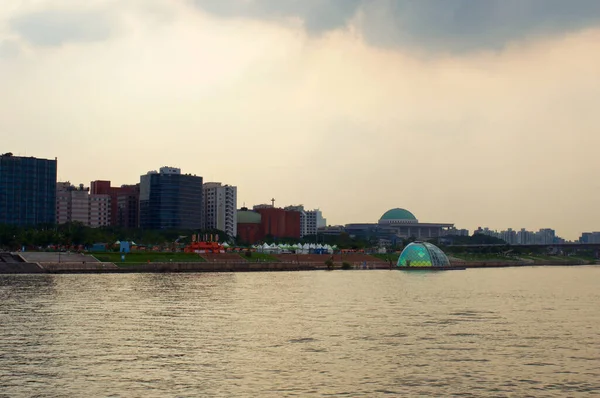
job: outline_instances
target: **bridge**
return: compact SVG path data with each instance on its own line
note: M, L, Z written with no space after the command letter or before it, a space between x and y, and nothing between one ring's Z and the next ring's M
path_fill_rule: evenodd
M552 244L479 244L449 245L446 247L461 248L471 248L475 249L492 248L521 249L545 249L555 251L565 251L588 250L593 250L595 258L600 258L600 243L554 243Z
M504 244L451 244L446 247L454 247L475 248L498 247L523 248L554 248L577 249L589 249L596 250L600 249L600 243L563 243L541 244L510 244L506 243Z

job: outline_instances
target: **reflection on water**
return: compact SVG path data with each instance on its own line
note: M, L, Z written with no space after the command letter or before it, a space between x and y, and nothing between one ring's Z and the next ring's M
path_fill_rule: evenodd
M225 274L31 275L0 276L0 396L128 396L150 397L179 396L320 396L327 395L372 396L391 394L414 396L592 396L600 392L600 268L588 267L479 270L436 273L404 273L396 271L373 271Z

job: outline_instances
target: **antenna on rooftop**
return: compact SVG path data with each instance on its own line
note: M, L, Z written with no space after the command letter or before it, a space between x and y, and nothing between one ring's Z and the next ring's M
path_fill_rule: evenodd
M273 198L271 199L272 205L274 208L275 199Z

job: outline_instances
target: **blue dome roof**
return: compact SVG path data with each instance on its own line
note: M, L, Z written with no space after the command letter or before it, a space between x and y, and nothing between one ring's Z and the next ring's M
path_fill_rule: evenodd
M427 242L413 242L407 246L402 252L397 263L397 267L439 267L450 266L450 262L447 256L439 248L432 244Z

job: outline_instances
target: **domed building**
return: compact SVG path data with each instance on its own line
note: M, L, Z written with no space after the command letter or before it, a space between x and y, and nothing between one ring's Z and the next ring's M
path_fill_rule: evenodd
M413 242L406 246L399 257L397 264L397 267L445 267L450 266L450 261L443 251L433 244L426 242Z
M412 212L403 208L394 208L385 212L380 218L376 224L347 224L345 227L346 232L352 236L364 239L377 239L380 243L387 244L396 244L404 239L412 237L419 240L426 240L446 235L448 230L454 229L454 224L448 223L421 223Z
M254 243L262 239L262 227L261 229L262 218L261 214L243 207L243 208L237 211L237 231L239 239L243 242L250 243Z
M387 211L383 214L379 220L379 224L418 224L418 220L410 211L400 208L395 208Z

